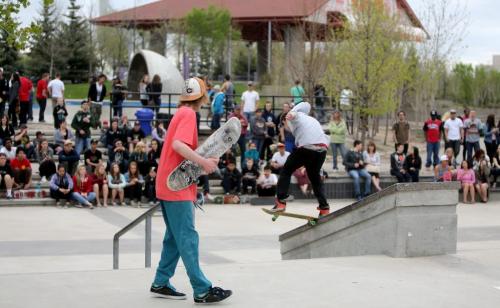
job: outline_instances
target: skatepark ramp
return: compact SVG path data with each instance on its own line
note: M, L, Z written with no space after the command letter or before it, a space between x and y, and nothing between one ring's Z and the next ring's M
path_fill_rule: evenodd
M446 183L418 183L396 184L389 187L358 202L352 204L321 218L316 226L304 225L279 236L282 260L383 254L393 257L415 257L455 253L457 240L457 221L456 206L458 202L458 195L459 183L454 182Z

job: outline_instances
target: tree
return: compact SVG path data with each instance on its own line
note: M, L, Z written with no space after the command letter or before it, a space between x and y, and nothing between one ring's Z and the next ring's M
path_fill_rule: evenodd
M111 67L113 75L116 75L119 67L126 66L128 63L128 40L126 30L120 27L99 27L95 30L97 34L96 38L97 64L100 71L104 71L104 67L106 64Z
M4 70L6 72L12 72L17 69L19 69L18 64L19 66L19 53L17 48L9 43L10 39L10 36L8 32L4 30L0 30L0 65Z
M456 87L454 92L455 94L455 98L459 103L468 105L473 103L473 89L474 73L474 69L472 65L459 63L454 66L453 70L454 78L454 82Z
M324 83L328 91L332 94L338 94L341 89L348 86L352 89L356 102L355 106L359 119L362 143L366 138L370 116L376 116L385 114L396 109L400 101L400 92L408 73L408 67L405 62L405 48L403 40L406 36L402 29L400 21L397 16L389 15L382 0L352 0L353 15L352 23L347 23L342 34L332 34L335 46L330 53L330 59Z

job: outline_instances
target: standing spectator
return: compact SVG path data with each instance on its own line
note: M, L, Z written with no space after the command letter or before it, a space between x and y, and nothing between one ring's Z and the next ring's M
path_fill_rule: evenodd
M130 206L136 206L140 207L141 203L142 191L142 186L144 182L143 178L139 171L137 163L133 161L129 163L128 171L125 175L126 186L125 187L125 195L130 201Z
M304 196L309 196L309 187L310 183L306 170L304 166L298 168L293 174L297 181L297 183L301 191Z
M129 152L132 152L137 144L137 143L141 141L146 137L145 134L141 128L139 120L134 122L134 127L128 132L127 139L129 147Z
M41 177L41 181L44 182L51 178L54 173L56 173L56 165L54 159L54 153L53 149L49 147L48 141L44 139L36 148L36 158L39 165L39 174Z
M293 103L296 104L301 103L303 100L303 96L305 95L305 91L301 84L301 81L296 79L295 84L290 90L290 93L293 98Z
M161 148L159 143L157 140L153 139L152 141L151 139L151 148L149 152L148 151L147 159L149 163L150 167L155 167L156 171L157 170L161 154Z
M148 74L144 74L142 79L140 83L139 82L139 86L138 90L140 95L140 101L142 105L143 106L147 106L149 103L149 99L150 99L148 94L149 80L149 76Z
M407 120L406 117L406 113L403 111L399 111L398 114L398 122L395 123L392 128L393 134L393 138L395 145L395 150L397 150L397 144L402 144L404 148L403 152L405 156L406 155L408 151L409 142L410 138L410 125Z
M241 105L246 119L251 122L255 114L260 99L259 94L255 89L253 84L250 80L247 85L248 86L247 90L243 92L241 99Z
M493 158L492 163L491 174L493 178L492 187L497 187L497 179L499 175L500 177L500 147L498 147L494 157Z
M492 162L498 147L500 136L500 126L495 126L495 114L490 114L487 118L484 128L484 141L486 149L486 152L491 162ZM500 120L499 123L500 125Z
M103 163L102 160L102 153L101 151L97 149L98 144L98 140L97 139L93 139L92 141L91 139L91 145L90 149L86 150L84 154L84 159L86 167L87 165L88 171L89 173L93 173L97 167Z
M475 189L474 185L476 181L475 175L475 171L470 168L468 160L463 160L461 164L461 168L457 170L457 181L460 181L463 191L463 203L467 204L468 196L470 193L471 199L471 203L475 203Z
M60 199L66 200L64 207L68 209L69 201L72 195L73 186L73 182L72 178L66 171L65 166L60 164L58 167L57 172L52 177L50 181L50 197L56 200L56 206L60 208Z
M64 145L64 144L66 140L74 141L74 135L71 131L71 130L67 128L67 124L66 122L62 122L59 128L55 130L54 137L55 142L54 145L54 149L57 155L61 150L62 152Z
M6 197L8 200L13 199L12 193L12 189L14 182L13 177L13 173L6 155L4 154L6 153L0 153L0 189L6 189Z
M47 89L49 77L49 73L44 73L41 79L37 82L36 97L40 109L39 112L39 120L40 124L45 122L44 117L48 95L48 91Z
M279 123L278 126L279 132L280 142L284 143L286 151L290 152L290 153L296 148L295 143L295 138L292 133L290 128L286 120L286 116L287 114L290 110L290 104L288 103L284 103L283 106L283 112L279 115L278 119Z
M8 138L4 140L4 146L0 149L0 153L1 153L5 154L8 159L11 160L15 158L17 149L16 147L12 147L12 140L9 138Z
M14 129L17 129L18 125L17 114L19 113L20 109L19 91L21 86L21 83L19 74L15 73L11 75L11 84L9 90L9 107L8 114L12 122Z
M256 182L260 175L257 166L252 158L246 158L246 166L242 168L242 193L244 194L248 194L248 189L250 186L250 194L255 194L256 192Z
M469 118L464 121L464 130L466 131L465 140L465 148L467 152L466 159L471 160L473 156L473 152L472 151L476 152L481 148L479 143L480 139L480 131L482 127L481 120L476 117L476 113L473 109L469 114Z
M121 117L123 113L123 108L122 106L125 99L125 88L121 81L119 77L115 77L115 78L112 83L112 87L111 98L113 109L113 117Z
M6 139L11 139L14 137L15 133L13 126L9 123L9 119L8 115L3 114L2 116L1 114L0 125L0 146L4 145L3 144Z
M411 180L411 176L409 175L407 171L404 167L406 156L404 153L404 145L400 143L396 144L396 151L392 154L391 155L391 169L390 173L397 178L397 182L400 183L408 182Z
M343 160L344 160L346 152L345 144L347 132L347 126L345 122L342 118L342 116L339 110L335 110L333 114L330 123L329 122L330 139L333 155L333 169L338 170L337 159L337 155L339 152Z
M109 189L106 168L104 164L100 164L95 168L95 172L92 176L93 190L95 194L96 198L97 206L101 207L100 197L102 194L103 200L103 206L106 207L108 206L107 201L108 201Z
M365 168L365 163L363 159L362 150L363 145L360 140L355 140L353 146L352 150L348 151L345 157L344 164L349 175L353 179L354 183L354 188L355 196L358 201L362 199L364 196L368 196L371 191L371 176ZM362 195L360 187L360 177L362 177L365 182L364 195Z
M142 141L137 143L134 150L130 155L130 162L135 162L137 165L139 172L142 176L146 176L148 174L150 166L150 162L148 160L148 156L146 150L146 145Z
M325 87L322 85L317 85L314 87L315 105L317 112L317 114L319 121L323 124L325 120L325 115L324 107L325 103L327 100Z
M166 134L166 128L165 130L163 121L159 121L157 120L155 124L155 126L152 132L152 139L157 141L161 144L164 142Z
M155 205L158 203L158 199L156 197L156 178L157 174L156 171L156 167L151 167L148 174L144 179L145 183L144 191L144 195L147 199L149 203L150 206Z
M77 170L77 171L73 177L73 187L72 198L76 201L75 206L79 208L86 205L90 209L94 208L91 202L95 200L96 196L93 190L93 182L91 177L87 173L85 165L80 165Z
M212 101L211 102L211 110L212 114L211 127L212 130L217 130L220 126L220 121L222 116L224 112L224 103L226 99L225 95L221 90L219 85L215 85L213 89L214 93L214 96Z
M488 157L486 157L485 153L481 148L474 154L473 168L475 172L476 182L475 186L477 191L480 196L482 203L486 203L488 200L489 179L490 174L490 170L491 171Z
M418 147L413 147L413 151L408 155L406 156L404 164L404 168L411 178L412 183L413 182L419 182L419 173L422 165L422 161L420 156L419 155L419 151Z
M263 149L264 141L266 139L267 133L266 122L264 118L262 116L262 111L261 109L257 109L253 118L251 121L250 129L251 128L252 141L255 143L261 159L263 159L262 153Z
M116 206L115 199L118 194L120 202L120 206L124 206L124 190L127 185L124 175L120 171L120 167L117 163L113 163L110 168L110 173L108 176L108 185L111 192L111 202L113 206Z
M430 118L424 123L423 130L426 137L427 151L426 168L435 167L439 162L439 153L441 134L441 129L442 121L438 117L437 110L432 110L430 114Z
M224 82L221 88L221 92L225 94L226 101L225 105L227 109L232 109L234 105L235 89L233 84L231 80L231 76L229 75L225 75Z
M5 78L3 68L0 67L0 116L4 115L5 111L5 106L8 101L8 88L9 90L8 80Z
M120 172L124 173L128 168L129 154L127 150L123 145L122 141L116 138L115 143L113 150L110 153L108 157L109 161L109 165L113 164L117 164L120 168Z
M33 85L30 79L26 77L20 75L19 102L20 100L20 113L19 117L20 121L20 124L26 124L28 120L28 118L30 107L31 92L33 88Z
M381 162L380 155L377 151L375 143L372 141L367 145L367 150L363 152L363 159L365 163L366 167L366 171L371 175L371 180L377 191L381 191L380 182L380 168Z
M104 74L98 75L97 81L92 83L89 88L88 93L88 100L91 105L90 107L90 111L92 118L96 119L96 123L91 123L97 127L97 123L101 123L100 122L102 111L102 107L103 101L106 96L107 92L105 82L107 78Z
M463 156L462 160L465 160L466 158L467 149L466 144L467 130L464 126L464 132L462 142L461 142L463 146L462 156ZM464 113L463 115L459 117L462 121L462 123L465 123L466 120L469 119L470 113L470 109L467 107L464 108Z
M351 100L353 96L353 93L351 89L347 86L341 91L340 96L340 109L343 110L347 110L347 108L351 106Z
M14 185L22 189L28 189L31 187L32 179L32 169L30 161L26 157L25 151L22 147L18 147L16 151L16 157L10 161L10 165L12 169L14 178Z
M259 197L271 197L275 195L276 193L277 186L278 182L278 179L276 175L271 172L271 170L270 166L266 166L265 168L264 166L264 172L260 176L257 181L257 192Z
M65 88L64 84L61 80L61 76L60 73L56 73L55 78L56 79L51 80L47 86L48 92L51 98L53 108L55 107L56 103L60 100L64 101L64 94Z
M70 174L74 173L79 162L80 158L79 154L73 149L73 141L71 140L65 140L63 150L58 153L60 166L61 165L65 166L65 170Z
M446 143L445 146L446 148L450 147L453 149L454 157L455 158L457 157L460 151L460 145L464 139L464 127L463 123L461 119L457 118L457 112L453 108L450 112L450 118L444 122L445 135L445 139Z
M223 172L222 176L223 176L222 184L225 194L239 194L241 191L241 179L242 175L238 169L236 169L236 164L235 160L230 160L227 165L227 168Z
M159 75L155 74L149 88L148 87L149 95L149 99L151 100L155 107L155 112L157 113L160 111L161 103L162 83Z
M242 154L245 153L246 149L246 138L248 126L248 121L246 117L241 113L241 108L238 104L236 107L235 105L234 111L230 116L229 118L235 117L239 119L241 124L241 133L237 143ZM241 164L243 167L244 163L244 155L241 155Z
M287 160L290 155L290 152L286 151L284 144L280 143L278 145L278 150L272 157L270 163L270 167L273 173L279 175L285 164Z
M273 154L271 150L271 146L274 142L274 139L276 135L276 127L277 119L272 109L272 103L268 100L265 105L265 109L262 116L265 121L265 125L267 129L266 137L263 144L262 150L260 153L260 159L268 161L271 158Z
M58 129L61 123L66 121L66 117L68 116L68 112L63 98L58 98L56 104L53 109L54 128Z
M450 166L448 161L449 159L447 155L442 155L440 159L440 164L437 165L434 169L434 181L437 182L444 182L451 181L452 179L452 167Z
M78 154L83 153L86 149L90 148L90 143L91 133L90 129L92 124L92 119L91 114L89 110L89 102L85 101L81 101L81 109L75 115L72 121L71 126L75 131L75 135L76 137L75 142L76 144L75 149Z

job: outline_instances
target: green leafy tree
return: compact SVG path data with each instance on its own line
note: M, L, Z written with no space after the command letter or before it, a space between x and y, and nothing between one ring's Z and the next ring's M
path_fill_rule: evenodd
M473 89L474 73L474 69L472 65L468 64L459 63L454 66L453 70L454 88L454 97L456 101L462 104L467 105L472 105L474 101L473 100Z
M127 34L125 29L118 27L111 28L109 27L99 27L95 30L97 34L96 41L97 63L100 71L103 71L106 64L110 66L114 75L116 75L118 68L128 64L128 47Z
M4 30L0 30L0 65L4 70L6 72L12 72L16 69L18 69L19 63L19 52L16 47L9 43L10 38L9 33Z

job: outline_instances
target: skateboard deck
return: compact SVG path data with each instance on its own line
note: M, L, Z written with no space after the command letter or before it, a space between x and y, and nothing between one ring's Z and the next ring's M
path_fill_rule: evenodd
M241 133L241 124L239 118L231 118L218 129L200 146L195 151L204 158L213 157L219 158L238 141ZM171 172L167 179L167 185L170 190L177 191L184 189L195 183L199 176L203 174L203 169L197 164L188 160L184 160Z
M265 208L262 208L263 211L268 214L273 216L271 221L275 221L277 220L279 216L283 216L293 218L307 220L308 224L312 226L316 225L318 221L318 218L316 217L305 215L294 213L286 212L273 212Z

